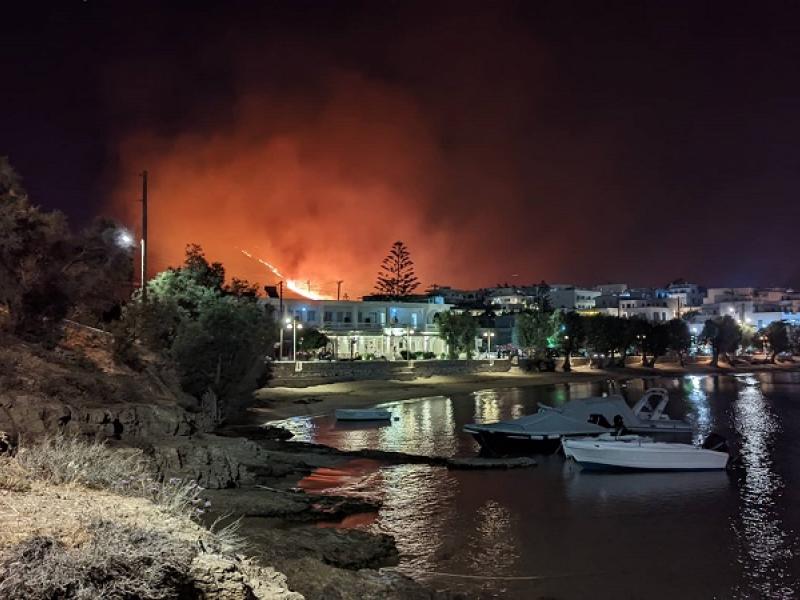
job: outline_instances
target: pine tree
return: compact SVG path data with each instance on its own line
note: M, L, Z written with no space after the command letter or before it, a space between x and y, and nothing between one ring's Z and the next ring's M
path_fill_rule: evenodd
M375 287L377 293L393 299L397 299L410 295L420 284L415 274L413 264L408 249L402 241L397 241L393 245L388 255L382 262Z

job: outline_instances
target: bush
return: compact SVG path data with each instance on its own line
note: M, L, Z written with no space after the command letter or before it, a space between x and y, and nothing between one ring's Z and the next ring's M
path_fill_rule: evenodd
M436 356L434 352L433 352L427 351L429 352L423 352L422 354L422 358L427 360L431 360L436 358Z
M45 438L37 444L21 448L17 455L17 464L32 477L51 484L78 484L94 488L105 489L127 496L144 497L166 512L175 516L196 519L211 505L200 496L204 489L196 481L173 478L165 481L159 480L149 468L140 450L113 450L101 442L88 442L74 437L57 436Z
M88 527L89 539L78 546L70 548L50 536L35 536L10 549L0 567L0 597L10 600L49 600L55 598L93 599L98 598L134 598L144 600L164 600L185 597L190 585L188 578L189 568L196 551L190 543L154 531L122 526L106 521L96 521Z
M112 450L100 442L86 442L75 437L55 436L45 438L35 445L21 447L17 455L17 462L34 477L46 482L56 484L76 483L97 488L114 488L120 481L148 475L148 471L141 450L132 450L124 452Z

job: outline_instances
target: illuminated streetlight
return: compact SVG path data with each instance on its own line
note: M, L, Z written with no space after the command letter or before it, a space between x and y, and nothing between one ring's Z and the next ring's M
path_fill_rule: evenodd
M115 231L114 236L114 240L117 246L121 248L128 249L133 247L136 245L135 240L131 232L124 227L120 227Z
M495 336L495 332L484 332L483 335L487 340L487 354L491 355L491 338Z
M287 328L292 329L293 333L293 351L292 356L294 362L297 362L296 354L297 334L297 330L303 328L303 326L296 317L291 318L287 317L286 322Z

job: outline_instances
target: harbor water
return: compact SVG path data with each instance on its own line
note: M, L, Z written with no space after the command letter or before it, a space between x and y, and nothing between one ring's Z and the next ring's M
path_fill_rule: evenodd
M398 570L441 589L459 590L490 598L797 598L800 588L800 373L764 373L732 376L715 375L627 381L617 387L632 405L648 387L666 387L670 395L669 415L693 422L696 441L713 431L723 434L738 457L737 466L728 472L610 474L585 472L559 455L538 456L538 468L501 471L454 471L426 465L383 465L371 460L355 460L337 469L320 469L300 483L309 491L363 496L380 500L383 508L375 515L356 515L335 526L356 527L392 534L402 557ZM535 412L539 404L558 405L572 399L608 393L610 382L492 390L425 398L379 405L391 409L397 419L387 424L342 425L327 417L298 417L280 423L294 431L297 440L316 442L348 450L371 448L441 456L475 456L479 447L462 429L466 423L504 420Z

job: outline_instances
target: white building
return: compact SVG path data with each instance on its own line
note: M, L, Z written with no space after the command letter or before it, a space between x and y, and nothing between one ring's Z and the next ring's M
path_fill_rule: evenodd
M695 307L701 306L705 300L706 294L705 290L696 284L681 281L679 282L674 282L667 287L666 293L668 297L679 299L679 306L678 313L682 314Z
M588 289L571 286L564 286L566 287L551 288L548 295L550 303L553 308L566 311L577 310L590 310L595 308L595 299L602 294L599 290Z
M397 359L402 351L433 353L437 358L446 351L446 346L438 334L435 318L437 314L449 310L452 306L435 297L428 302L352 301L295 299L283 299L281 313L280 300L275 298L266 299L275 309L275 315L282 324L284 331L284 356L291 356L293 332L286 324L294 319L303 327L298 327L297 334L301 338L303 329L317 328L331 339L332 351L339 358L367 357Z

